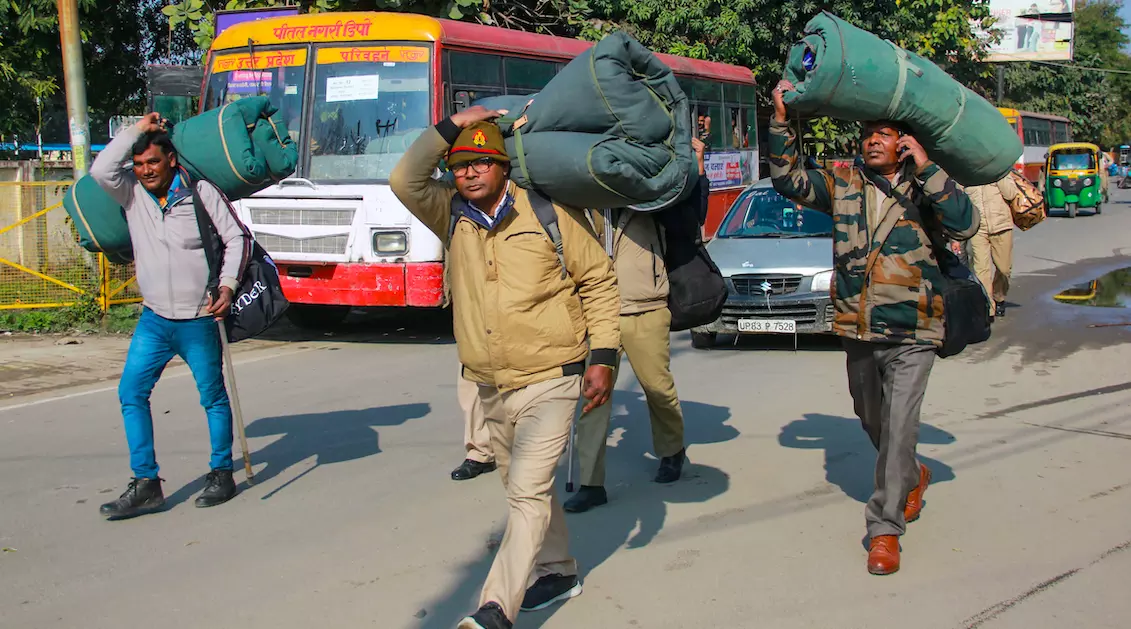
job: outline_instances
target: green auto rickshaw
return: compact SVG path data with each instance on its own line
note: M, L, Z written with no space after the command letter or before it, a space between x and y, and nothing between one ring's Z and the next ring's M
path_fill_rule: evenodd
M1098 146L1088 143L1065 143L1051 146L1046 158L1044 190L1048 210L1065 209L1069 218L1075 218L1079 208L1090 209L1096 214L1101 214L1104 193L1100 169L1100 150Z

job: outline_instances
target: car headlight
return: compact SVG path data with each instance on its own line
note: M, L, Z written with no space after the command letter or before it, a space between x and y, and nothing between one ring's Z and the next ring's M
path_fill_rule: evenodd
M1059 179L1054 179L1052 183L1053 186L1058 188L1062 186L1062 181Z
M1085 178L1084 182L1084 186L1089 186L1093 185L1094 181L1092 178Z
M831 288L831 283L833 274L832 270L827 271L816 274L813 277L811 289L812 292L829 292Z
M407 252L407 234L402 231L398 231L390 232L373 232L373 249L375 253L388 255L403 254Z

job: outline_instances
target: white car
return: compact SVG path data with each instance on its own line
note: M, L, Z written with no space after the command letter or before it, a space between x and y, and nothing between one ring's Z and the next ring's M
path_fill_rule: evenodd
M693 347L702 349L711 347L719 334L775 333L802 334L830 332L835 311L830 298L833 260L833 221L831 216L790 202L775 191L768 178L747 187L732 205L707 249L728 284L728 296L721 317L711 324L691 329Z

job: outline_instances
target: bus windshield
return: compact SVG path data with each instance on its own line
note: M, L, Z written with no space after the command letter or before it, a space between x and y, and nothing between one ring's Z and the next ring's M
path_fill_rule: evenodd
M247 96L266 95L280 112L292 138L309 149L309 163L299 168L299 175L314 181L385 181L409 145L431 124L430 48L426 46L362 46L336 47L328 45L314 48L313 75L308 75L308 48L258 50L252 53L220 53L214 57L205 95L205 109L213 109Z
M301 137L302 105L305 83L307 53L305 49L291 49L241 54L218 54L214 58L206 89L204 109L210 110L246 97L262 95L269 97L272 103L280 112L292 138L297 141Z
M315 181L366 180L385 180L408 147L430 124L429 48L420 46L384 46L380 47L325 47L318 49L313 84L313 107L309 136L311 154L308 178Z

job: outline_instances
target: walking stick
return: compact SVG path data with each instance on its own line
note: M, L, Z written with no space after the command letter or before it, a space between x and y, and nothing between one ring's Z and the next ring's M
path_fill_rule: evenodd
M244 463L245 473L249 487L254 484L254 477L250 460L249 451L234 369L232 361L229 342L225 324L223 320L217 320L219 329L223 355L224 369L230 394L232 407L240 441Z
M570 425L569 437L567 443L567 477L566 490L568 494L574 492L573 473L574 470L573 459L574 442L576 433L576 419L572 419Z

